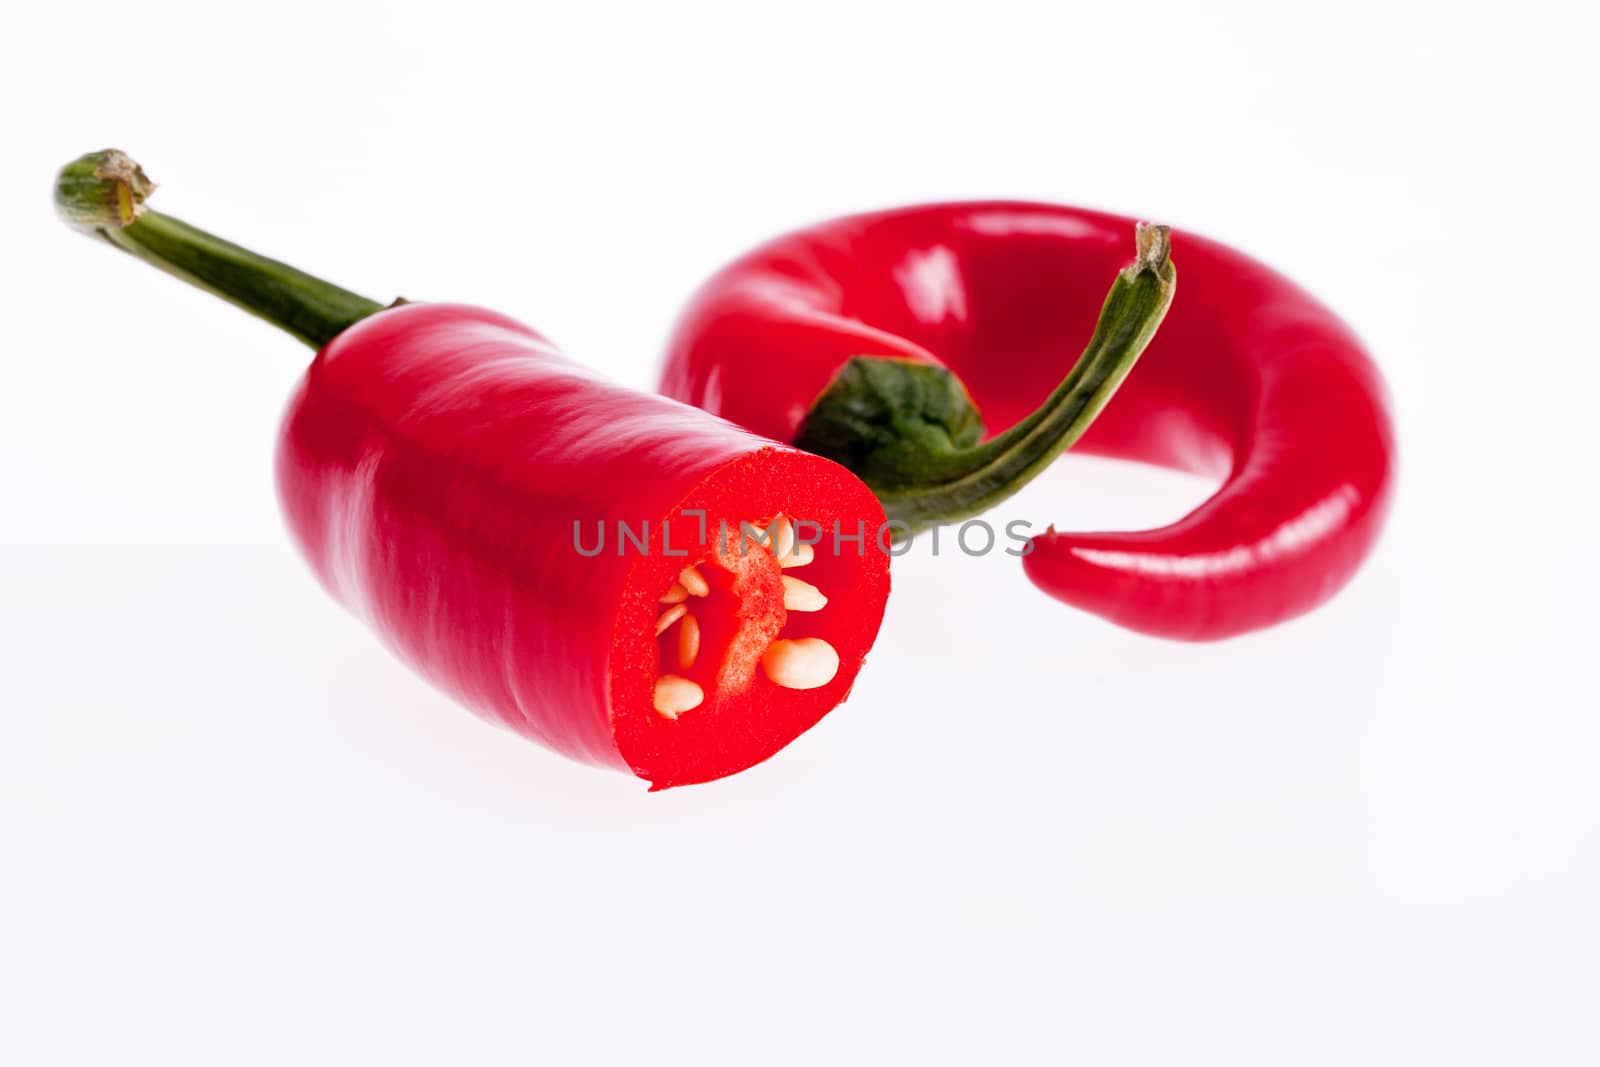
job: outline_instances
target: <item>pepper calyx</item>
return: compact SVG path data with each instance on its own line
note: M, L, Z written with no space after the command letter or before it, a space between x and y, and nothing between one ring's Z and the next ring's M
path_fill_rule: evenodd
M983 421L964 386L954 373L941 366L900 357L856 356L848 360L813 405L794 443L801 448L841 463L876 490L918 485L928 477L926 457L954 453L977 444L983 437Z

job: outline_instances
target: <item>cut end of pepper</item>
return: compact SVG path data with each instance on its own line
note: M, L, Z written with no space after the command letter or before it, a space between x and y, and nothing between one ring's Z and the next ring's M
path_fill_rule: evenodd
M834 464L797 451L774 447L719 469L675 516L665 517L650 551L635 567L618 621L610 686L614 737L628 766L658 789L721 778L770 757L845 699L876 633L888 591L888 557L872 543L884 519L868 488ZM666 553L669 542L686 551Z
M659 715L672 721L703 704L708 690L741 693L754 682L757 664L762 677L782 689L812 689L828 684L837 674L840 661L836 650L823 638L779 639L790 613L819 612L827 606L828 598L816 585L778 571L807 566L815 560L814 548L798 539L795 522L781 512L760 524L743 520L737 530L719 532L718 551L683 569L658 601L663 608L654 625L663 672L654 684L653 707ZM702 634L710 634L707 657L701 659Z
M70 226L89 233L128 226L143 212L145 203L156 187L136 162L118 149L107 149L87 154L63 167L56 179L54 197L57 213Z

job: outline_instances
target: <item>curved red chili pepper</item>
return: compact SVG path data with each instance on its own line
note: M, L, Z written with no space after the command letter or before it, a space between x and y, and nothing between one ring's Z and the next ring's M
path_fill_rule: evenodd
M1136 369L1078 444L1084 451L1220 476L1221 489L1191 514L1165 528L1131 533L1043 533L1023 563L1031 580L1051 595L1139 631L1173 638L1215 640L1274 624L1314 608L1348 582L1376 539L1391 494L1395 446L1382 380L1351 330L1304 290L1251 258L1207 239L1179 232L1171 238L1184 287ZM1031 202L975 202L916 207L839 219L777 239L738 259L703 286L675 331L662 377L663 391L781 440L805 439L808 425L859 356L888 356L949 369L963 385L993 433L1021 424L1073 367L1077 345L1095 329L1105 280L1125 265L1132 219Z
M844 700L878 630L888 591L887 556L871 546L883 512L865 485L833 462L769 441L675 401L610 385L569 360L528 327L488 310L454 305L410 304L387 309L141 207L148 185L127 159L101 153L67 168L57 189L65 215L123 248L235 301L321 349L289 405L278 450L278 485L289 526L323 584L426 677L494 721L576 759L630 770L659 788L720 778L771 756ZM792 548L791 518L866 537L839 551ZM770 524L776 552L740 539L742 522Z

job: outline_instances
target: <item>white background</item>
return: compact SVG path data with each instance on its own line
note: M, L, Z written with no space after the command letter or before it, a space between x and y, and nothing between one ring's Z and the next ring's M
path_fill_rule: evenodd
M12 1064L593 1063L1592 1064L1600 1060L1600 728L1596 665L1593 28L1535 2L1482 18L1468 8L989 3L587 6L72 5L3 17L0 307L0 1061ZM270 458L281 405L309 354L260 323L58 226L47 203L54 168L106 144L128 149L165 185L156 206L373 295L463 299L518 315L624 382L647 388L674 311L709 270L764 236L830 214L931 198L1021 196L1116 208L1222 237L1295 275L1358 326L1391 380L1402 444L1402 486L1387 537L1356 583L1321 612L1272 632L1209 647L1170 644L1121 631L1037 594L1012 558L907 557L879 642L852 700L770 763L724 782L652 795L627 777L583 768L482 724L417 680L317 589L276 514ZM1070 458L1007 507L1016 516L1071 526L1160 524L1205 496L1208 486L1177 475Z

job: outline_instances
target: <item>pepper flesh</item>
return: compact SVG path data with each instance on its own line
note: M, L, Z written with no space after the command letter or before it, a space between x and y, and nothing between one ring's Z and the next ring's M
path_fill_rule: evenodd
M1225 638L1275 624L1319 606L1351 578L1377 538L1393 489L1394 439L1382 378L1349 328L1301 288L1258 262L1215 242L1177 231L1171 238L1185 286L1138 365L1076 446L1084 452L1152 463L1222 478L1219 490L1191 514L1164 528L1134 532L1069 533L1050 530L1034 538L1022 565L1035 584L1057 598L1141 632L1193 641ZM1124 263L1131 219L1066 207L1020 202L968 202L915 207L839 219L779 238L737 260L702 287L674 332L661 378L662 391L783 441L797 439L814 407L854 357L881 356L945 367L961 381L993 435L1027 419L1072 365L1077 346L1095 325L1104 278Z
M491 720L581 761L630 770L657 789L715 779L767 759L844 700L881 623L888 590L888 557L879 551L816 552L805 573L829 592L825 612L787 613L780 563L761 547L736 556L719 544L719 526L792 515L832 528L878 530L884 514L869 490L842 467L663 397L611 385L569 360L533 330L495 312L460 305L406 304L388 309L141 207L150 183L121 155L102 152L69 167L57 189L68 220L273 322L320 349L289 404L278 447L277 482L288 525L322 583L423 675ZM823 639L838 653L838 668L815 688L784 687L758 669L762 654L781 637ZM691 566L705 574L697 655L686 666L655 631L662 599ZM655 692L661 676L689 674L703 699L677 716L664 714ZM643 547L621 537L617 523L625 523Z

